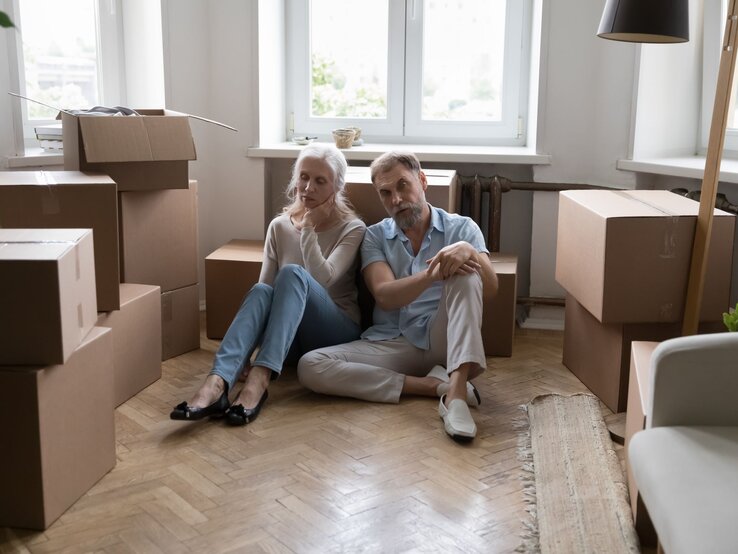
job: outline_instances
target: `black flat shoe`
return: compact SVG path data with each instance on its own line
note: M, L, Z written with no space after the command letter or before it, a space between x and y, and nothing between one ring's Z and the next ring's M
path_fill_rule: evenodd
M257 405L253 408L246 409L242 404L237 404L233 405L228 409L227 416L227 421L230 425L239 426L245 425L256 419L268 397L268 391L265 390Z
M188 406L187 402L182 402L175 407L170 414L170 419L175 420L182 420L193 421L202 419L209 416L215 418L224 416L228 410L229 404L227 392L224 391L220 397L213 403L203 408L193 408Z

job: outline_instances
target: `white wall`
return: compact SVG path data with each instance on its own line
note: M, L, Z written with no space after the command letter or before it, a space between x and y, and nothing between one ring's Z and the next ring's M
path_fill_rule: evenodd
M199 157L190 167L191 176L199 181L200 254L202 258L233 238L263 239L264 219L264 161L246 158L247 147L258 143L257 0L220 0L214 3L203 0L165 0L162 5L163 13L166 91L167 108L198 115L228 124L239 129L237 133L198 121L190 121ZM204 283L204 268L201 262L200 281ZM201 286L201 299L205 288Z

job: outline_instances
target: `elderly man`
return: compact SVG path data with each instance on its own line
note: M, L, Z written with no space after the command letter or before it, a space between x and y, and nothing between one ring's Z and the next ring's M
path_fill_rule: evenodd
M371 180L390 217L368 228L361 248L363 277L376 302L373 326L366 330L359 341L313 351L303 356L298 365L299 380L308 388L319 393L353 397L370 401L397 403L402 395L440 396L439 411L447 434L459 441L471 440L477 433L468 405L479 406L480 398L476 389L469 381L482 373L486 366L481 334L482 298L496 294L497 279L479 228L471 219L443 211L426 203L427 181L416 156L406 152L387 152L371 164Z

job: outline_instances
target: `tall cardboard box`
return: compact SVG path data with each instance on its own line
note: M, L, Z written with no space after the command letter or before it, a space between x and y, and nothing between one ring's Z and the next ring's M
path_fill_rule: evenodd
M566 297L563 356L563 364L614 412L626 411L628 390L631 346L632 341L660 341L679 336L681 332L681 323L601 323L580 303L569 293ZM700 323L700 333L718 332L725 330L722 321Z
M245 296L254 284L258 282L263 259L264 242L234 239L205 257L206 313L206 333L208 338L222 339L235 316Z
M114 360L113 364L114 376L114 405L118 406L157 380L161 378L162 341L160 288L157 286L121 283L121 305L120 310L99 314L97 322L98 327L110 327L113 332Z
M115 465L114 414L111 373L113 350L111 329L94 327L65 364L37 368L17 367L0 367L0 419L4 422L0 429L0 442L3 446L0 459L0 527L6 526L45 529L84 494Z
M358 214L368 226L389 217L379 198L378 194L371 182L369 167L349 167L346 174L346 195ZM429 169L424 171L428 184L426 192L426 198L429 203L448 212L455 212L456 186L456 170L445 170Z
M69 171L9 171L0 173L0 227L9 228L88 228L93 230L95 271L98 309L102 311L119 309L119 288L120 276L118 250L118 202L115 182L105 175L95 175Z
M167 292L161 294L162 349L162 361L198 348L200 344L199 286L195 284L190 286Z
M496 296L489 301L485 302L483 311L482 334L484 348L486 356L511 356L512 352L515 326L517 283L517 256L508 254L492 253L490 257L498 278L499 289Z
M557 245L556 280L602 323L629 323L678 322L682 319L694 234L699 203L667 191L657 190L616 191L594 190L577 190L560 192ZM711 242L700 319L704 321L717 321L729 304L732 269L735 216L715 208Z
M110 175L116 182L120 191L188 188L188 161L196 159L195 148L187 115L169 110L136 110L141 116L115 116L73 115L63 112L61 116L63 127L64 169L104 173Z
M65 363L93 326L97 317L93 244L92 231L87 229L0 229L0 365L40 365Z
M188 189L178 190L120 192L120 230L121 282L158 285L163 293L198 283L197 216L197 181L191 181Z

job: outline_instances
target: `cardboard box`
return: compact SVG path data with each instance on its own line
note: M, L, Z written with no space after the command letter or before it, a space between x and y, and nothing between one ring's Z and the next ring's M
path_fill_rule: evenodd
M497 253L491 253L490 256L498 278L499 287L497 295L490 301L485 303L483 313L482 336L486 356L512 356L512 351L515 325L517 284L517 256Z
M199 286L196 284L161 294L162 349L162 361L199 348L200 344Z
M0 227L11 228L88 228L93 230L95 271L98 309L104 311L118 309L120 305L119 294L120 273L118 251L118 201L115 182L105 175L89 175L78 172L9 171L0 173Z
M236 314L246 294L258 281L262 266L264 245L263 241L242 240L234 239L205 257L206 319L206 334L209 339L222 339Z
M183 189L188 187L188 161L196 159L195 148L187 115L168 110L137 110L142 116L102 116L61 114L63 126L64 169L106 173L118 184L118 191L169 189Z
M121 291L121 310L98 314L97 326L112 328L113 334L114 358L113 362L114 376L114 405L118 406L161 377L162 341L161 314L161 289L157 286L124 283L120 285Z
M630 500L635 525L641 544L645 546L655 546L657 541L656 533L642 499L639 495L627 454L630 442L634 434L646 428L646 404L650 398L651 364L651 357L659 342L633 341L631 349L630 375L628 389L628 399L625 432L625 456Z
M681 332L681 323L601 323L578 302L570 293L566 297L563 355L563 364L568 368L597 396L614 412L626 411L629 376L631 341L660 341L679 336ZM720 332L725 329L722 321L700 323L700 333Z
M92 231L86 229L0 229L0 365L41 365L65 363L93 326L97 317L93 245Z
M379 198L378 194L371 182L369 167L349 167L346 176L346 195L358 214L368 226L389 217ZM449 212L455 212L456 192L456 170L445 170L430 169L424 170L429 185L426 191L426 198L431 205Z
M120 230L121 282L146 284L160 286L163 293L198 283L197 214L197 182L192 180L189 189L120 193Z
M682 320L696 218L700 206L697 202L667 191L653 190L621 191L578 190L560 192L557 247L556 280L602 323L675 322ZM704 321L717 321L729 304L732 268L735 216L716 208L700 317Z
M0 459L0 526L25 527L44 530L113 467L116 461L115 448L112 367L113 345L111 329L94 327L65 364L36 368L0 367L0 418L4 423L0 428L0 443L4 447Z

